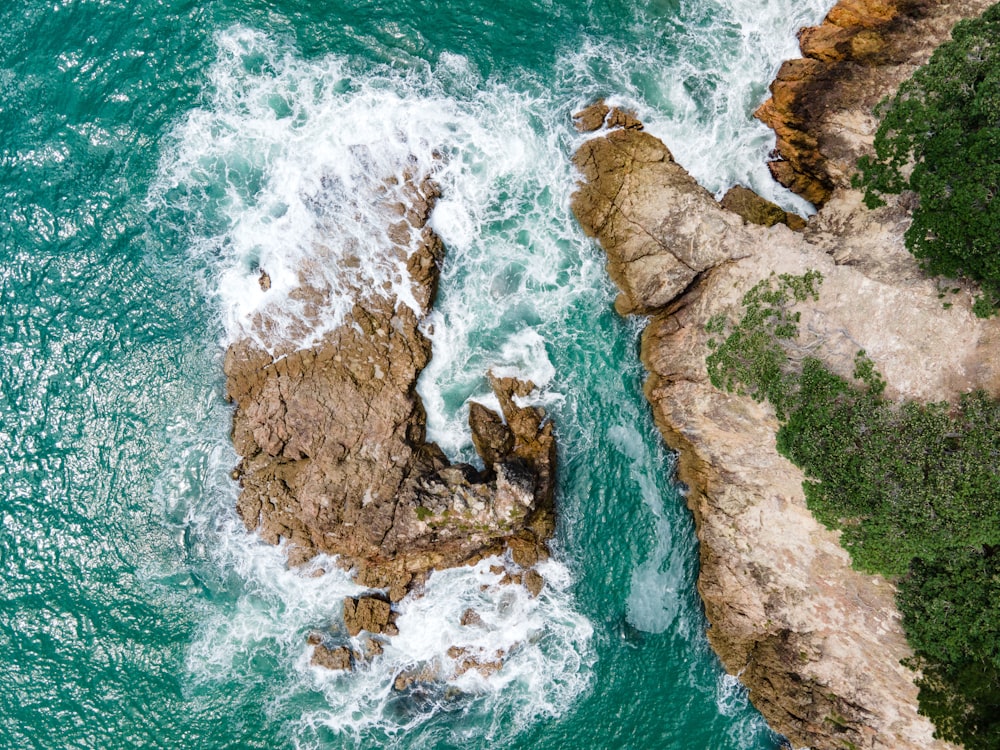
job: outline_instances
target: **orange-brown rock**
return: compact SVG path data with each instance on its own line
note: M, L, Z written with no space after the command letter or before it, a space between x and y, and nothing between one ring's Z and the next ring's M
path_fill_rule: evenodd
M770 87L771 96L754 114L776 132L776 158L769 166L776 180L819 207L825 204L836 187L848 187L858 157L869 142L878 124L872 114L876 104L929 59L931 51L947 39L956 20L981 13L990 4L989 0L841 0L830 11L820 26L801 29L799 39L802 58L783 63Z

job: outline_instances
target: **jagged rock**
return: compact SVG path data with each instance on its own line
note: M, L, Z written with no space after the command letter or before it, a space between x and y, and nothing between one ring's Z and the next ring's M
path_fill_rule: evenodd
M603 100L599 100L574 115L574 122L576 129L580 132L592 132L598 130L603 126L610 109Z
M320 643L315 646L313 655L311 659L311 664L315 666L320 666L332 670L351 670L353 662L353 656L351 651L345 646L330 648Z
M533 598L539 596L544 587L545 583L543 576L533 569L528 569L523 576L523 583Z
M710 318L738 310L744 292L771 273L799 275L812 268L824 274L819 302L802 307L800 345L835 371L850 378L857 349L865 350L888 381L887 396L928 401L951 399L978 387L1000 395L1000 321L975 319L968 291L954 297L951 309L942 307L935 282L926 278L904 247L905 216L897 205L869 213L857 193L840 190L800 234L781 226L745 225L715 202L669 158L666 148L642 132L619 130L585 143L575 158L586 180L572 202L583 229L598 237L607 252L611 272L627 299L621 308L652 315L642 337L641 357L649 375L644 389L665 442L680 451L678 474L690 490L686 499L695 516L701 560L698 586L711 627L707 636L728 670L748 685L750 698L774 728L800 747L923 750L950 747L933 739L933 726L917 712L917 688L901 661L911 654L901 629L892 584L854 570L835 533L823 528L806 509L801 472L776 451L776 420L770 406L714 388L706 372ZM696 274L689 260L694 247L702 253ZM672 281L677 266L689 268L681 281ZM649 268L662 269L648 284Z
M366 641L366 657L370 659L383 653L383 645L381 641L373 638L368 638Z
M417 377L430 358L430 342L419 329L434 297L444 247L426 224L439 190L431 180L404 175L404 201L373 207L384 212L398 261L406 263L418 311L389 295L358 289L354 306L340 326L308 349L296 349L278 338L266 350L257 342L270 336L267 319L256 320L259 339L246 338L229 347L225 360L228 398L235 403L232 438L241 459L236 471L241 487L236 509L247 527L272 544L287 540L289 564L301 564L319 552L336 554L364 586L387 589L392 602L403 598L408 588L432 569L466 564L503 551L509 538L517 534L543 549L554 528L555 438L541 408L516 406L515 396L525 397L534 387L510 378L490 380L503 407L503 418L475 405L474 433L493 469L482 476L471 466L451 466L439 447L426 441L425 413L416 389ZM303 271L301 288L292 293L311 310L330 291L311 287ZM398 177L389 177L386 186L399 185Z
M768 164L775 179L818 207L824 205L836 187L847 188L857 160L872 137L877 124L872 112L877 102L894 91L946 39L957 20L979 14L991 5L991 0L969 0L947 3L936 0L840 0L830 11L820 26L801 29L799 39L802 58L784 62L770 88L772 96L755 111L755 116L776 131L778 159Z
M739 252L727 236L742 229L740 217L718 211L716 201L677 164L664 144L653 136L637 130L611 130L606 137L587 140L572 159L585 179L572 198L571 208L585 232L598 239L605 248L615 248L608 256L608 272L622 291L615 305L620 313L648 313L667 304L679 294L702 272ZM665 216L658 203L663 192L672 192L685 208ZM683 245L675 244L671 239L678 232L690 237L691 241Z
M469 422L474 447L488 469L505 458L512 450L514 446L514 435L504 422L501 416L477 402L470 402Z
M780 223L796 231L800 231L805 228L806 224L805 220L794 214L786 212L777 205L761 197L754 191L742 186L736 185L728 190L719 203L722 207L739 215L747 222L767 227Z
M392 622L392 614L389 602L374 596L364 596L366 597L353 598L349 597L344 600L343 613L344 621L349 635L353 637L364 631L373 634L387 633Z
M504 664L503 660L504 654L500 651L496 652L496 658L485 660L478 654L470 650L455 646L451 646L447 652L449 657L455 660L460 660L452 676L456 678L473 669L479 672L482 676L486 677L501 670Z
M463 613L460 620L460 624L463 626L472 626L479 627L483 626L483 621L478 612L471 608L467 608Z
M394 689L398 692L402 692L415 685L422 683L431 683L440 679L441 673L440 665L433 663L429 663L418 669L404 671L397 675L393 684Z
M259 281L259 285L262 291L266 291L270 290L271 286L271 279L268 273L263 269L261 269L258 281Z

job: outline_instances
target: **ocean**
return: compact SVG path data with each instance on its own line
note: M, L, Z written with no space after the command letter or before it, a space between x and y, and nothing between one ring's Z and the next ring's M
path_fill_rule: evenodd
M764 165L774 137L751 117L781 60L797 55L796 29L820 21L831 0L624 0L483 2L263 0L23 0L0 11L0 591L0 748L775 748L781 744L707 645L705 620L695 588L699 555L693 525L643 396L637 352L641 321L618 318L601 251L576 225L567 207L576 177L569 159L584 137L572 127L571 114L600 96L634 111L706 188L719 194L737 181L800 212L810 208L772 183ZM328 559L288 571L281 551L248 534L237 517L221 357L261 304L292 320L296 311L281 291L305 267L323 276L332 300L314 337L336 324L346 304L337 282L353 272L378 283L387 272L367 210L387 176L408 168L432 170L443 192L430 222L448 247L437 304L427 323L434 358L419 380L430 435L454 461L475 458L466 424L469 399L489 401L486 370L532 378L558 427L560 519L541 597L496 584L488 564L433 574L423 595L402 602L398 636L375 663L352 674L310 667L309 631L338 625L343 598L360 589ZM512 653L502 670L399 693L392 688L398 671L433 663L458 642ZM457 622L466 607L475 606L488 626L471 634ZM276 293L264 301L255 278L262 265L276 281Z

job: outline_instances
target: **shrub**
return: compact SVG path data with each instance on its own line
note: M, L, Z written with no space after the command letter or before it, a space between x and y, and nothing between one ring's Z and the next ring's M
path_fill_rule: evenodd
M961 21L953 28L952 39L939 47L926 65L916 71L884 109L884 116L875 136L875 158L862 157L858 184L866 188L866 202L871 208L882 203L880 196L912 189L920 200L913 212L913 222L905 237L906 245L929 273L951 276L962 273L982 283L984 297L976 312L989 313L1000 303L1000 143L1000 5L992 6L980 18Z
M886 383L864 351L856 353L853 381L831 372L815 356L793 361L784 349L796 336L799 317L793 306L814 296L818 276L773 277L758 284L744 298L743 319L731 324L724 316L713 318L708 327L713 334L730 333L724 341L715 343L707 360L714 385L771 401L780 417L776 448L806 473L804 489L809 510L826 526L842 530L841 542L851 553L855 567L901 578L898 601L907 635L924 675L919 683L921 711L934 720L939 736L964 743L968 750L1000 750L1000 555L995 554L1000 548L1000 404L981 392L966 395L956 409L948 404L892 403L882 396Z

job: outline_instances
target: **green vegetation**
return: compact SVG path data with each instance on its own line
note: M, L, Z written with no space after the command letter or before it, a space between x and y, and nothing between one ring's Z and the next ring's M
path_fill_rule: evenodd
M874 142L876 157L859 159L860 174L856 184L866 188L866 202L871 208L883 203L879 196L913 190L920 199L905 239L907 246L928 272L948 276L963 274L981 282L984 296L979 298L975 311L982 316L994 314L1000 301L1000 200L995 200L1000 189L1000 5L993 6L979 18L961 21L953 28L952 40L938 47L928 63L903 84L887 106Z
M921 711L934 720L939 736L964 743L969 750L1000 749L1000 553L1000 451L1000 405L981 393L967 394L956 408L947 404L894 404L883 397L885 383L869 357L858 351L852 380L832 372L812 355L793 357L799 317L793 306L815 296L821 277L813 271L801 277L774 276L759 283L744 298L744 316L736 323L717 316L707 326L711 334L727 336L721 343L713 339L707 365L714 385L772 402L782 424L777 435L777 449L806 472L804 488L808 506L824 525L842 530L842 541L858 568L900 578L899 604L907 634L925 676L920 682Z

